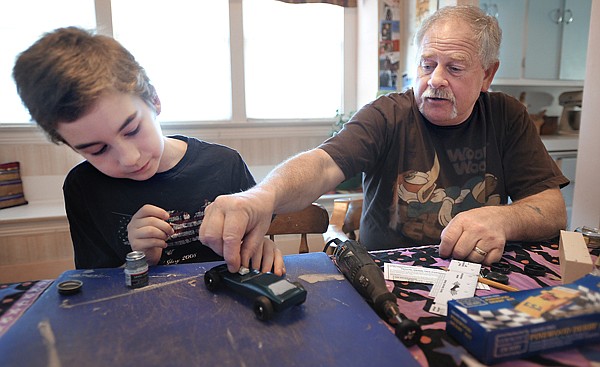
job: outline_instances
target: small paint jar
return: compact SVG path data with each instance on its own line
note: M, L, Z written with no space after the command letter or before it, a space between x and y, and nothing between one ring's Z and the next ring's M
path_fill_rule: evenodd
M148 285L148 266L145 255L142 251L134 251L126 254L126 266L124 270L125 276L125 282L128 287L133 288L140 288Z

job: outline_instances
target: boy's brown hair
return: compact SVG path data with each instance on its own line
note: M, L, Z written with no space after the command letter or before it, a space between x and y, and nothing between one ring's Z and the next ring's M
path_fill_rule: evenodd
M75 27L57 29L44 35L30 47L19 55L13 69L13 77L17 86L17 90L24 104L28 109L32 118L48 135L52 142L57 144L65 142L56 129L59 122L73 122L89 112L103 93L113 91L133 94L137 95L153 108L157 95L144 69L139 65L131 53L111 37L93 34L89 31Z

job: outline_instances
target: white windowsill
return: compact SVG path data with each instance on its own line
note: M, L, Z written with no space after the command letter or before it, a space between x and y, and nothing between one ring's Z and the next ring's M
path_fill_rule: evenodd
M66 218L66 214L63 201L61 200L42 200L38 201L31 201L27 204L3 209L0 210L0 224L4 225L16 222L29 221L40 221Z

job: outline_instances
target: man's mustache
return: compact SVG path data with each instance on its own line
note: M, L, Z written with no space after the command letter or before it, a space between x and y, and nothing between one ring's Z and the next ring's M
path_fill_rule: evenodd
M445 89L441 89L427 88L423 93L421 97L424 98L433 98L444 99L448 100L453 103L455 103L455 98L451 90Z

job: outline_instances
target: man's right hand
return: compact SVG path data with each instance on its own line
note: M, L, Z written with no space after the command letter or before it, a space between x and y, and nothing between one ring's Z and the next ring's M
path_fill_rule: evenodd
M250 260L262 243L270 225L273 212L273 199L268 193L254 189L245 192L228 195L218 196L205 210L204 217L199 232L199 238L202 243L208 246L215 252L224 257L230 272L237 272L241 265L248 267Z
M270 226L272 217L275 212L282 213L291 212L303 209L324 193L332 189L344 179L344 174L327 152L316 148L306 152L302 152L279 165L258 185L244 192L217 197L206 209L199 233L200 241L225 258L230 272L238 272L240 265L248 267L250 259L255 256Z

